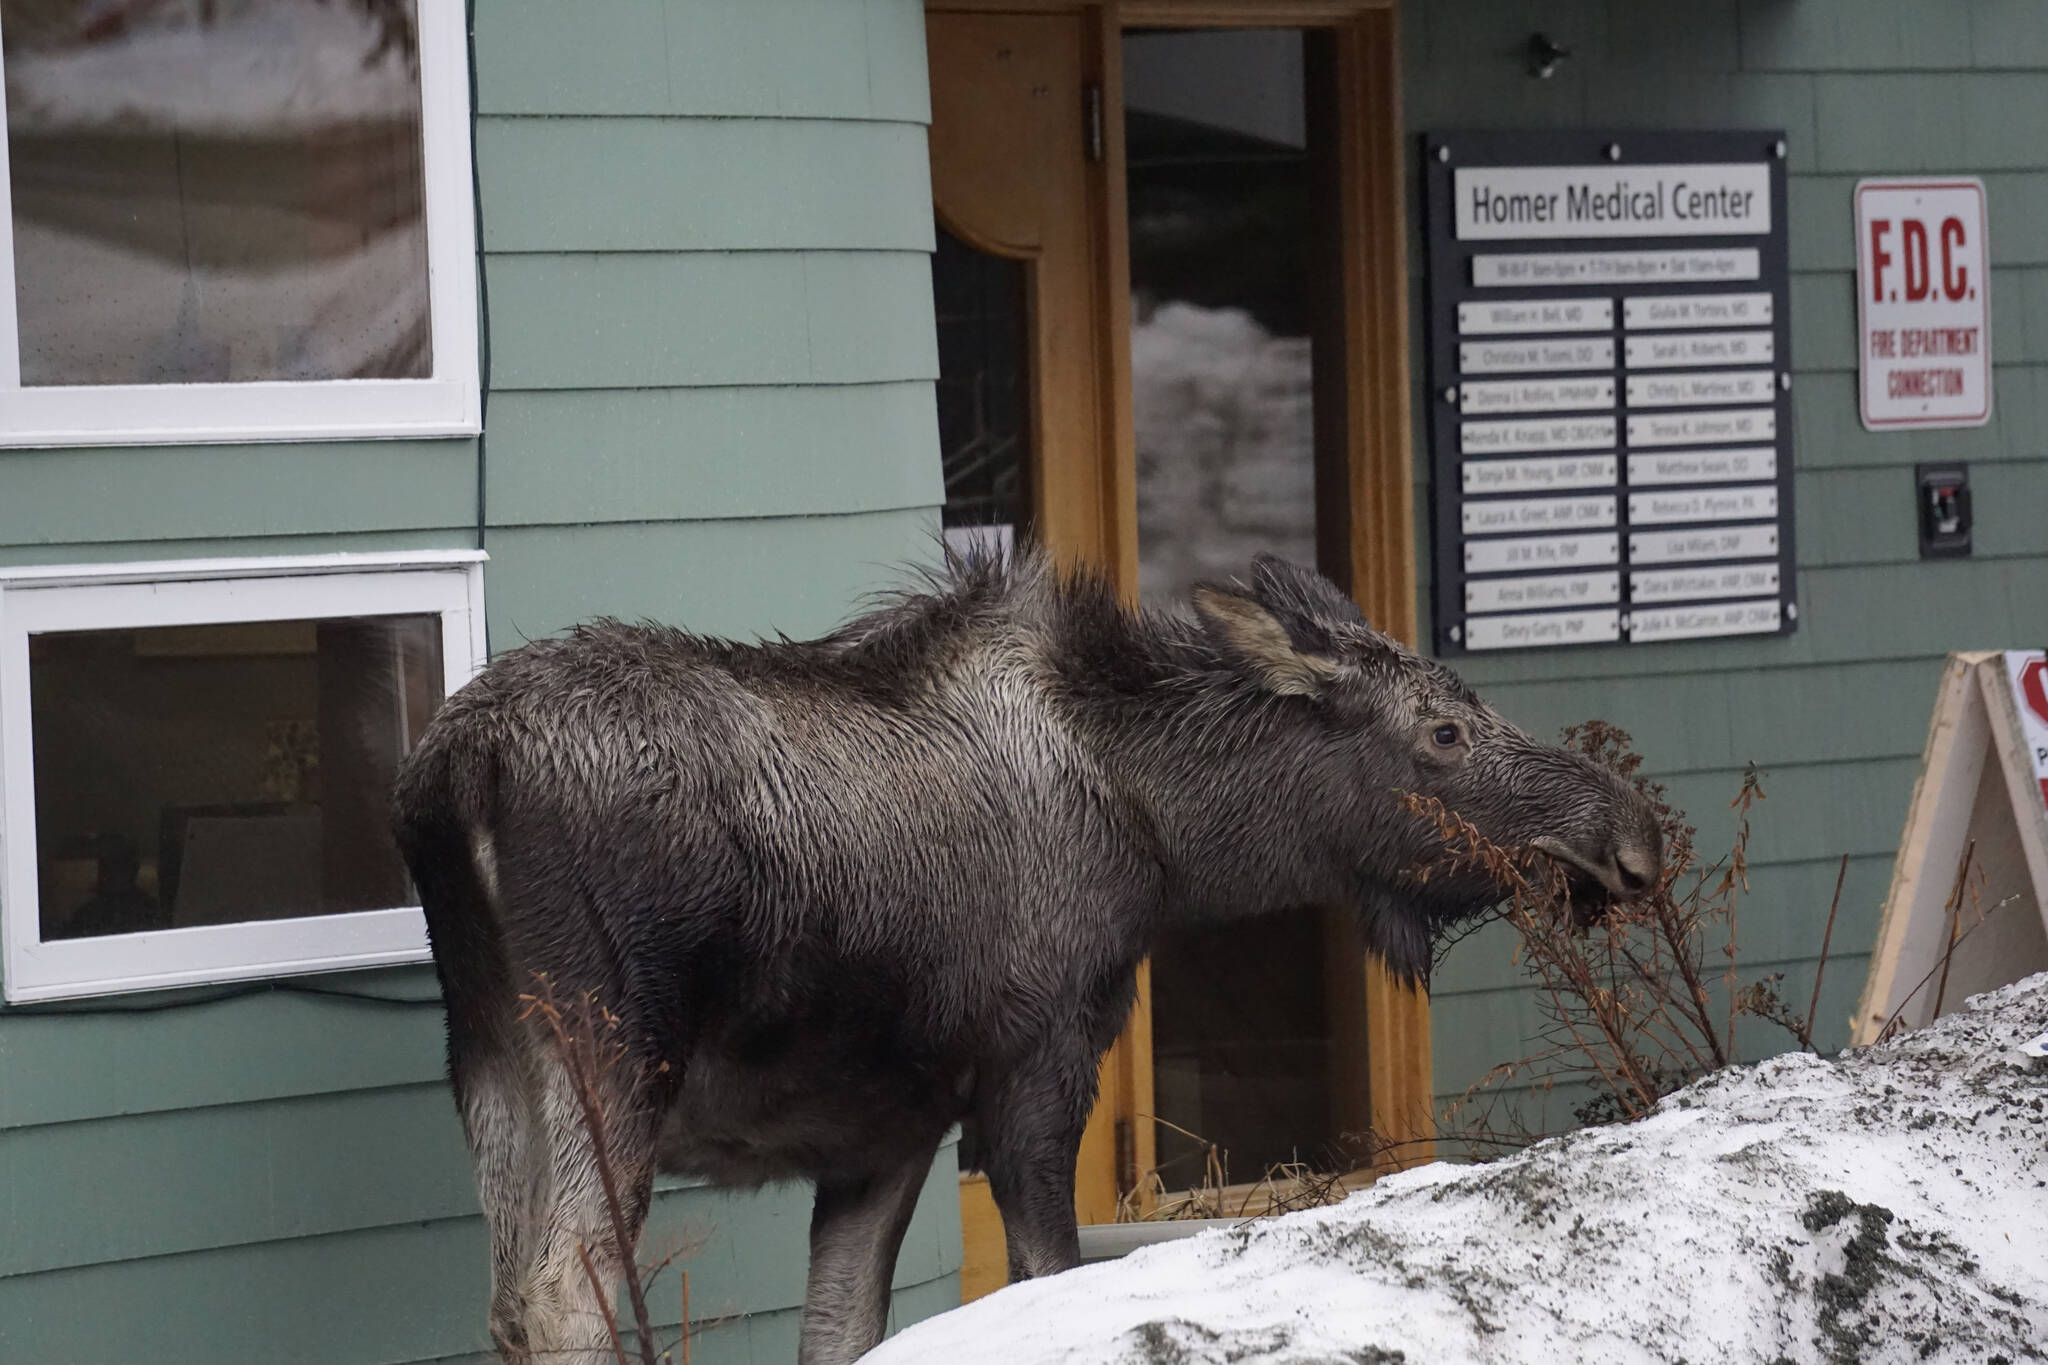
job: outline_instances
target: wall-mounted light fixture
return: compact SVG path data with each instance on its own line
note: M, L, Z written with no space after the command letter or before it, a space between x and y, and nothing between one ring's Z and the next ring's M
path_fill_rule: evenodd
M1545 33L1537 32L1531 35L1527 47L1528 68L1531 75L1539 79L1547 79L1553 75L1559 63L1571 55L1570 49L1560 46Z

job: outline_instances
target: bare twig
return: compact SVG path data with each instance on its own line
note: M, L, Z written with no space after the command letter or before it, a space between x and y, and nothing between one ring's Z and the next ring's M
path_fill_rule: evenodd
M1945 973L1955 950L1988 921L1991 915L2020 901L2023 893L2016 892L1985 908L1980 907L1975 922L1954 935L1941 960L1932 967L1900 1001L1878 1032L1877 1042L1889 1041L1903 1025L1905 1012L1917 996L1933 981L1938 973ZM1957 882L1962 882L1960 869Z
M1823 976L1829 953L1833 928L1835 924L1850 857L1846 852L1841 859L1837 880L1823 937L1813 990L1801 1040L1810 1051L1817 1051L1812 1042L1812 1033L1816 1020Z
M689 1273L686 1267L679 1271L681 1301L681 1336L679 1342L681 1358L681 1365L691 1365L692 1344Z
M615 1361L620 1365L652 1365L673 1360L670 1352L658 1351L646 1301L646 1287L649 1281L686 1252L679 1246L651 1264L635 1260L636 1240L627 1218L612 1150L604 1077L629 1055L624 1044L613 1040L622 1022L589 993L565 1009L545 974L535 973L535 990L522 996L522 1019L538 1018L546 1028L569 1083L605 1201L606 1215L636 1333L635 1351L628 1353L611 1299L610 1286L603 1281L587 1244L579 1240L575 1250L605 1323ZM688 1365L691 1349L687 1269L680 1269L684 1309L679 1344L684 1365Z
M579 1240L576 1246L578 1258L595 1295L616 1358L621 1361L628 1360L610 1300L609 1290L596 1270L585 1244ZM643 1339L643 1351L648 1343Z
M1935 998L1932 1017L1940 1018L1950 966L1959 936L1963 898L1966 890L1968 874L1975 852L1976 840L1972 837L1968 842L1946 908L1949 912L1950 928L1948 943L1942 958L1940 979Z

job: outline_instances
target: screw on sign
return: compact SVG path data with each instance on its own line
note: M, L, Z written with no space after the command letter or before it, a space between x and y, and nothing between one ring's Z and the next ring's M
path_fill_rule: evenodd
M1855 195L1861 409L1864 425L1872 430L1912 426L1970 426L1988 421L1991 403L1988 252L1984 187L1975 179L1939 180L1885 179L1859 181Z

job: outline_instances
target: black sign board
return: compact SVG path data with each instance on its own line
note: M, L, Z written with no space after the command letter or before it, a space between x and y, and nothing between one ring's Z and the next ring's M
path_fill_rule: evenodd
M1785 150L1781 132L1466 132L1424 136L1429 436L1433 487L1435 643L1439 653L1605 642L1646 643L1725 636L1790 633L1796 626Z

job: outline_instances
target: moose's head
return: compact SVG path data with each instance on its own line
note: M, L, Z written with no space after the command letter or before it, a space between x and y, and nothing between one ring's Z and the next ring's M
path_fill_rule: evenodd
M1433 933L1498 903L1505 890L1487 870L1468 861L1448 865L1441 828L1407 808L1409 793L1435 799L1495 845L1539 848L1565 868L1577 907L1594 913L1613 899L1634 899L1655 888L1662 871L1661 833L1649 799L1618 774L1578 754L1536 741L1492 710L1449 668L1416 654L1371 627L1353 602L1325 578L1269 555L1253 563L1250 584L1204 585L1194 592L1194 609L1211 644L1252 686L1296 701L1284 709L1308 741L1288 748L1314 771L1302 774L1317 798L1318 834L1345 852L1368 939L1396 969L1416 976L1426 971Z

